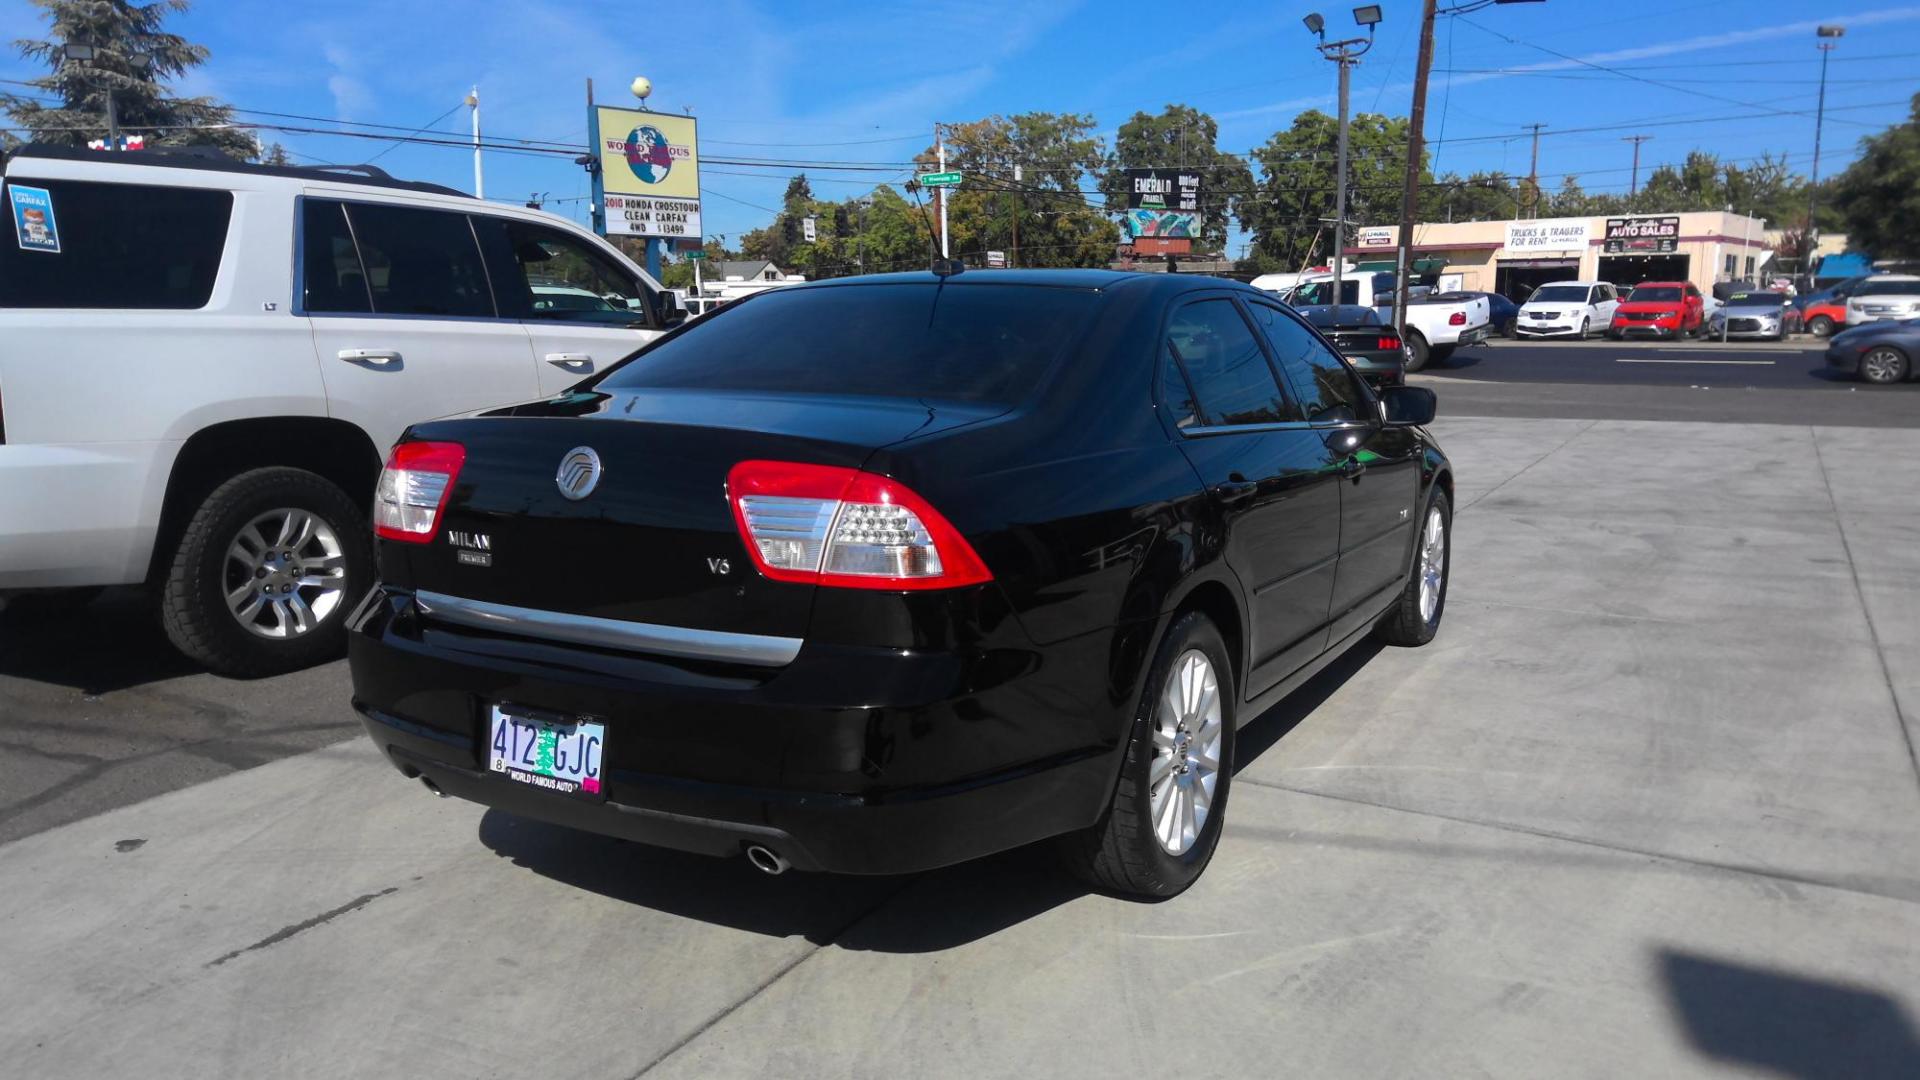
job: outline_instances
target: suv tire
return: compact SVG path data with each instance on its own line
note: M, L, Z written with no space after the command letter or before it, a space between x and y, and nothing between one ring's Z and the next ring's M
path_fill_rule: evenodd
M290 671L332 659L344 653L347 614L372 581L373 549L364 514L340 488L311 471L272 466L241 473L216 487L194 512L180 538L162 584L161 619L169 638L182 653L224 675L251 677ZM253 581L261 582L264 592L251 592Z
M1419 532L1415 534L1408 581L1400 596L1376 626L1375 636L1386 644L1415 648L1429 643L1435 635L1443 615L1450 568L1451 506L1446 494L1436 482L1429 496Z
M1141 899L1163 899L1181 893L1199 877L1212 856L1221 833L1235 763L1233 747L1237 695L1226 647L1212 621L1197 611L1179 615L1167 631L1156 654L1130 734L1111 804L1097 825L1059 838L1062 860L1076 876L1111 893ZM1204 817L1189 841L1180 825L1181 811L1190 804ZM1171 825L1177 851L1164 842L1155 811L1156 772L1159 776L1161 818ZM1182 790L1205 791L1205 781L1212 781L1210 793L1184 804ZM1195 679L1191 696L1181 694L1182 679ZM1211 710L1200 686L1213 682ZM1213 763L1210 769L1196 765L1210 755ZM1171 706L1183 703L1195 707L1177 711Z
M1816 338L1828 338L1834 333L1834 323L1831 316L1824 315L1817 315L1807 322L1805 329Z

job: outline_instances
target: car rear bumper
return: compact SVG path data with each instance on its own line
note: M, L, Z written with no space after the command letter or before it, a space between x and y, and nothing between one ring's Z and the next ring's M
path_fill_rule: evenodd
M739 855L749 843L767 846L801 869L864 874L912 872L960 862L1091 825L1110 798L1130 708L1117 708L1105 684L1108 633L1049 647L1045 654L923 652L806 646L789 665L762 671L686 664L427 625L404 595L377 591L353 618L349 649L355 707L372 739L404 775L426 779L436 790L526 817L659 846L715 855ZM491 703L504 702L593 718L607 726L602 802L556 794L487 771L484 724ZM1085 716L1061 711L1060 702L1087 703Z

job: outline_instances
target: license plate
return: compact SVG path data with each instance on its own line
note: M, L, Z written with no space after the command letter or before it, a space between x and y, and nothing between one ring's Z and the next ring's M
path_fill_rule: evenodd
M489 709L488 769L508 779L561 794L597 799L605 797L601 775L606 733L602 723L496 703Z

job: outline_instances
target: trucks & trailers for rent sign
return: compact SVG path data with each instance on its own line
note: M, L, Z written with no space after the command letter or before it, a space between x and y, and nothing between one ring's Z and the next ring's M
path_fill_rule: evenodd
M1589 245L1590 221L1583 218L1515 221L1507 222L1505 248L1510 255L1516 253L1582 251Z
M702 236L696 121L691 117L597 106L598 151L608 233L646 237L695 238Z

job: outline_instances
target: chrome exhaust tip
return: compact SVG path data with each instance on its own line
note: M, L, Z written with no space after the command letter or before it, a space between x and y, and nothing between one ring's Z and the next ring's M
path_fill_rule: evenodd
M790 862L778 853L764 846L755 844L746 847L746 858L753 867L770 876L780 875L790 868Z
M423 775L419 779L425 788L438 797L443 798L449 797L446 792L442 791L434 781Z

